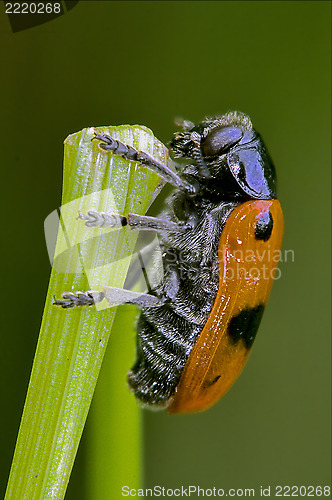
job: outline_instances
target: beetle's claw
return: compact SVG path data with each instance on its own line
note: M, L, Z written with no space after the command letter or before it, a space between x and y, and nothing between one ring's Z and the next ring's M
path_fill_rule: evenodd
M55 305L60 306L63 308L69 308L79 306L90 306L100 302L103 300L104 296L103 292L89 291L84 292L78 291L74 293L72 292L65 292L60 296L65 300L57 300L54 296L52 304Z

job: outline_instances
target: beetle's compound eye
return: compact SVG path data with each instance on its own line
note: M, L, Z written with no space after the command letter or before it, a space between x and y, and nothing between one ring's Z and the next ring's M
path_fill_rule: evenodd
M236 127L223 127L212 130L205 138L201 143L201 147L204 155L207 156L213 156L218 154L222 154L226 152L234 145L240 141L243 136L243 133L241 129Z

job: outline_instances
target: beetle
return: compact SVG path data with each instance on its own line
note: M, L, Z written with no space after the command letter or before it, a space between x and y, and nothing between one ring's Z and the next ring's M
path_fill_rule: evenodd
M182 121L182 130L175 135L169 146L174 157L186 159L186 163L171 168L159 162L148 154L121 143L105 133L95 133L101 149L137 162L158 174L175 188L159 218L132 214L104 214L91 211L79 216L88 226L117 227L128 226L135 230L154 230L159 234L162 256L163 276L158 272L149 292L142 294L106 286L103 292L67 293L53 303L63 308L94 304L106 298L111 305L134 304L141 309L137 327L137 352L135 364L128 374L128 384L138 400L145 406L155 408L168 408L168 413L186 413L204 410L212 405L229 389L243 368L252 347L272 285L276 263L270 257L280 250L283 232L283 215L276 193L276 175L274 165L262 140L246 114L233 111L220 116L207 118L196 125L189 121Z

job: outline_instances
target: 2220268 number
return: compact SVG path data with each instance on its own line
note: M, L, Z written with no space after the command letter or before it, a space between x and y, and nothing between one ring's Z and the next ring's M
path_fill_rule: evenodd
M40 2L37 3L33 2L18 3L6 2L5 6L7 14L53 14L51 13L59 14L61 11L61 5L59 2L55 3L49 3L51 2L46 3Z
M311 497L330 496L330 486L276 486L276 491L275 495L277 496L298 497L296 496L307 497Z

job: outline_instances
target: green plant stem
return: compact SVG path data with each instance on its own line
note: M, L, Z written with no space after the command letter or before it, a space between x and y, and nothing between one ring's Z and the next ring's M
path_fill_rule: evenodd
M93 129L85 129L66 138L65 147L63 194L59 229L53 265L38 344L8 484L5 500L58 500L63 499L103 359L116 310L107 308L107 303L98 307L75 308L66 310L52 305L53 296L59 297L63 291L90 290L102 290L103 286L123 286L136 236L126 228L120 231L112 229L88 228L82 222L76 220L78 211L85 213L90 209L101 211L112 211L123 214L130 212L145 213L160 178L134 163L100 150L96 141L92 141ZM140 440L138 435L139 423L139 413L129 393L119 400L114 396L106 425L113 427L120 426L119 415L127 414L126 424L129 435L135 436L130 452L135 458L130 463L138 469L132 474L139 480L139 468ZM100 131L109 131L113 137L153 154L162 161L167 161L167 151L153 136L150 130L143 127L122 126L96 129ZM117 380L122 351L111 353L120 362L112 364L109 375L111 380ZM109 443L109 454L116 453L120 443ZM119 490L107 492L107 498L119 498ZM124 466L114 458L111 467ZM48 220L50 224L57 214L52 214ZM50 230L46 224L46 236ZM125 379L120 382L125 387Z
M104 359L103 365L86 426L86 443L85 452L86 469L85 490L87 499L100 500L107 498L120 498L122 487L127 485L134 489L142 486L141 479L142 466L141 461L143 452L141 438L141 411L125 384L126 373L133 364L135 358L134 345L135 333L134 324L137 314L136 309L132 306L123 306L118 309L113 326L109 346ZM121 360L116 353L122 352ZM119 408L115 413L114 408ZM109 495L113 491L113 497Z

